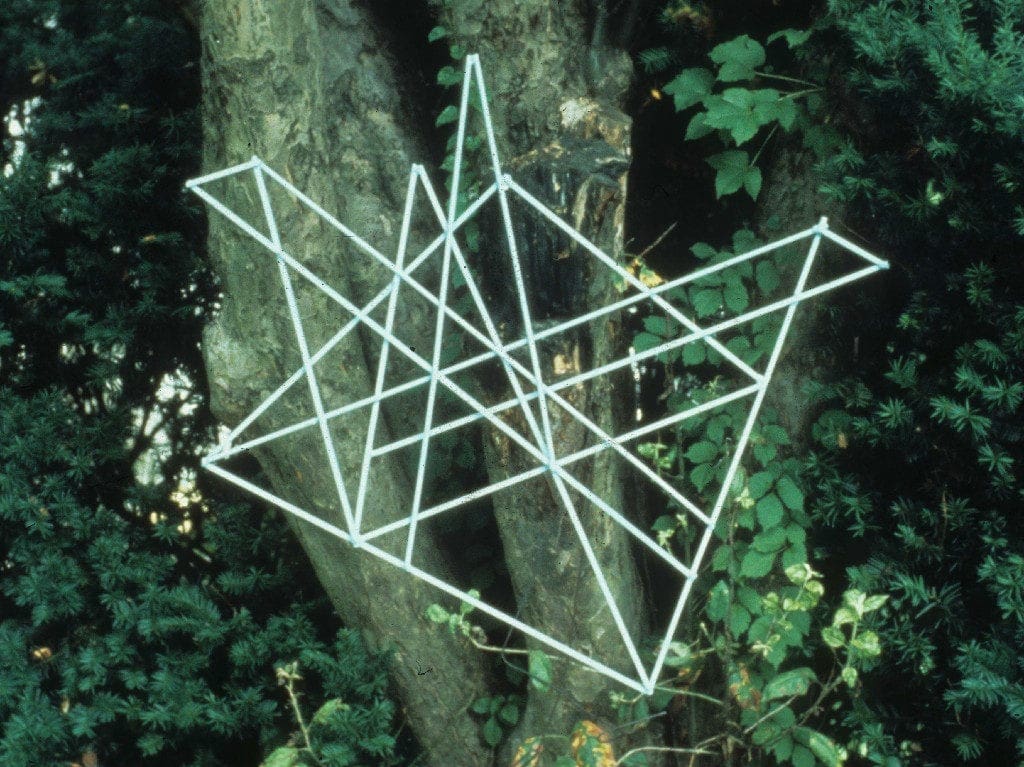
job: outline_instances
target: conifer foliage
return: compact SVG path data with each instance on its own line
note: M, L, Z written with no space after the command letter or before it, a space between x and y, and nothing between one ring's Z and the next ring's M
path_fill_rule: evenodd
M254 765L295 730L294 714L277 682L274 669L298 661L305 700L344 699L331 757L310 764L393 764L392 705L385 697L382 660L367 653L357 636L338 627L282 522L225 496L196 472L197 455L214 438L199 347L200 330L216 307L217 289L202 259L202 215L181 190L182 181L198 169L199 42L168 3L143 1L78 3L52 0L11 0L0 4L0 96L5 122L0 158L0 574L0 764L10 767L57 765Z

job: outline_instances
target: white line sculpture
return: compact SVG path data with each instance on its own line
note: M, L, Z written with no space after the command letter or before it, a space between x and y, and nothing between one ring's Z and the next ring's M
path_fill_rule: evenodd
M466 58L450 195L445 213L422 165L412 165L396 257L393 261L368 243L255 156L250 161L189 181L186 186L275 256L302 365L203 459L204 467L264 500L421 579L574 660L641 693L652 693L747 445L798 304L889 267L886 262L829 230L825 218L810 228L651 288L587 239L504 172L499 159L479 57ZM413 560L418 525L427 519L535 478L548 479L589 563L636 673L624 673L416 566ZM737 369L746 383L731 392L617 435L607 434L562 396L571 388L691 343L704 342ZM517 199L582 248L634 292L603 307L539 330L531 315L510 209L510 199ZM570 489L605 514L679 574L684 581L652 667L645 667L584 530ZM750 399L750 409L712 509L702 509L624 445L735 400ZM668 292L783 247L807 240L809 244L795 287L789 296L704 328L665 298ZM345 530L224 468L225 459L305 429L318 429L345 526ZM704 526L691 562L682 562L575 477L570 467L609 449ZM689 332L649 349L549 382L541 369L537 343L643 303L651 304ZM487 423L528 454L534 463L531 469L438 504L425 506L425 478L431 439L473 423ZM271 189L318 217L390 277L388 284L361 308L327 284L283 247L271 198ZM495 195L500 209L520 315L522 337L503 341L455 235ZM328 411L315 365L361 324L377 335L381 344L374 392ZM419 444L412 504L406 517L371 530L363 526L371 464L385 455ZM476 85L493 177L460 214L457 200L464 153L470 89ZM780 309L785 311L779 335L763 372L755 371L714 336ZM311 351L293 283L296 274L342 308L345 322L324 346ZM376 445L383 403L394 396L426 388L427 395L422 432L384 445ZM394 325L400 290L415 292L438 312L430 358L425 358L408 345ZM329 425L333 420L368 409L369 421L359 476L344 476ZM299 422L244 440L247 429L281 397L304 379L313 414ZM248 175L255 182L267 232L261 232L207 190L212 181ZM488 406L452 379L455 374L498 362L515 396ZM812 288L806 284L821 241L829 240L866 262L860 269ZM416 196L425 194L441 233L411 261L406 256ZM595 444L564 455L553 437L551 408L569 415L597 437ZM447 322L473 337L485 351L455 364L442 365L442 338ZM448 286L455 269L460 273L484 328L478 329L449 305ZM468 406L470 414L446 423L435 423L435 408L440 388ZM422 372L402 384L385 388L389 357L396 352ZM430 259L440 259L440 288L434 293L417 280L414 273ZM384 535L405 532L404 558L375 544ZM521 415L530 432L525 436L501 416L514 412ZM370 314L386 304L383 324ZM513 354L525 350L525 364Z

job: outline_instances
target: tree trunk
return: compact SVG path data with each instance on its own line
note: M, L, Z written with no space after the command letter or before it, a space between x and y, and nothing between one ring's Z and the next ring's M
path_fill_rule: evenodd
M410 163L426 161L434 129L416 108L414 63L396 45L379 8L344 0L225 0L203 4L205 155L210 170L258 156L381 251L393 253ZM447 0L440 18L454 39L483 60L500 148L517 180L559 177L570 193L560 212L609 253L621 254L630 121L618 110L631 74L628 56L610 50L577 2L558 6L542 0ZM488 658L423 618L428 605L445 599L434 589L304 522L293 525L324 587L346 623L363 629L375 645L394 647L394 686L430 764L479 767L492 759L467 708L494 688ZM214 411L227 423L237 423L301 365L274 258L215 214L210 218L210 253L223 284L223 309L204 339ZM542 630L617 662L629 663L616 644L604 597L592 579L567 576L589 572L589 563L558 537L565 520L551 484L539 483L495 498L494 509L519 612ZM335 488L314 428L265 446L256 455L278 493L344 528ZM294 206L278 205L274 215L287 251L360 306L380 288L353 252L331 251L332 234L320 221ZM610 717L606 679L558 661L552 692L531 695L521 729L524 735L567 732L576 719ZM580 505L580 517L633 637L645 626L644 596L627 535L598 512ZM351 335L317 368L323 399L371 394L378 352L365 336ZM365 516L369 524L403 517L414 492L408 468L393 460L372 477ZM613 378L566 398L608 432L629 390ZM339 311L320 292L298 284L297 300L313 350L339 329ZM343 474L358 476L367 419L330 422ZM614 323L601 323L566 340L598 364L621 351L623 335ZM593 461L579 477L611 505L622 508L625 480L607 457ZM259 421L267 431L308 416L308 393L298 385ZM416 562L442 576L450 570L443 544L424 529L417 534ZM607 300L613 282L585 270L574 309L582 312ZM257 227L262 215L256 188L237 184L222 191L230 205ZM488 475L495 482L517 467L502 462L506 438L497 431L485 437ZM570 418L554 423L556 443L576 447L584 438ZM427 328L429 324L413 302L399 307L403 327ZM402 434L420 413L388 412L390 430ZM536 277L558 253L531 250ZM544 367L572 357L568 348L545 352ZM569 153L551 151L561 141ZM529 189L544 200L543 188Z

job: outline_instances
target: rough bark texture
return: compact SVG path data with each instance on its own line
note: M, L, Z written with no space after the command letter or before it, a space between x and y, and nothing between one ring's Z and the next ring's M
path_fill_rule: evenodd
M411 60L395 48L367 6L346 0L225 0L203 4L205 160L211 170L257 155L384 252L393 251L409 164L428 158L424 128L409 89ZM607 252L621 253L630 121L618 110L631 73L628 57L609 48L599 34L591 39L587 9L579 2L555 5L544 0L449 0L441 14L454 38L484 59L500 146L527 178L558 176L569 194L562 211ZM331 599L346 622L362 628L376 644L394 646L393 683L430 764L478 766L492 758L466 708L488 692L487 659L422 618L428 604L441 599L435 590L307 525L296 522L295 529ZM210 252L224 285L223 310L204 338L214 410L226 423L238 422L300 364L274 261L215 215L210 220ZM542 628L602 655L621 659L603 600L592 580L573 577L589 571L588 563L558 547L564 520L546 485L508 497L495 508L519 609ZM257 455L275 487L342 527L336 496L313 430L290 442L272 443ZM531 696L521 727L525 734L566 732L583 715L599 719L610 715L606 680L565 663L556 663L555 693ZM316 218L285 205L277 215L287 251L359 304L380 287L350 254L323 250L329 234ZM582 508L581 515L634 636L645 620L641 587L626 535L600 515ZM375 352L354 335L334 352L330 376L321 376L326 396L370 392ZM371 487L367 519L391 519L408 504L412 488L405 468L394 464ZM611 380L566 396L607 430L629 390ZM297 295L314 350L337 329L339 312L323 295L303 285ZM621 351L622 334L614 324L600 324L567 341L598 363ZM361 422L338 420L331 425L344 471L355 473L362 457ZM583 478L614 506L622 505L623 482L609 462L597 460ZM417 563L442 575L446 570L442 547L423 530L418 537ZM605 301L612 284L582 270L579 310ZM306 392L297 390L262 421L268 429L297 420ZM239 186L226 193L229 203L259 221L255 190ZM502 463L503 439L487 437L488 470L493 481L515 467ZM555 423L557 441L570 446L582 444L579 429L566 420ZM427 326L411 304L400 321L407 327ZM533 252L539 274L557 253ZM423 677L415 672L428 665L435 671Z
M600 34L587 38L591 23L582 4L555 5L541 0L450 0L442 18L467 50L477 51L488 65L488 83L501 145L516 153L513 176L610 254L621 255L631 121L619 110L632 73L629 58L605 46ZM531 624L632 675L623 643L552 483L532 483L495 497L495 511L519 609ZM534 313L556 321L609 301L613 284L585 253L560 251L555 237L546 239L544 232L521 229L516 233L528 254L528 274L544 300L533 307ZM552 692L533 691L519 730L523 734L567 732L580 717L611 723L608 681L586 668L556 660ZM643 592L627 534L601 512L573 497L582 522L633 638L639 637L645 621ZM600 322L542 352L541 366L546 372L575 359L596 366L623 352L624 340L615 322ZM607 431L613 431L620 404L632 396L621 378L611 377L566 393L570 403ZM574 474L614 507L624 508L625 478L607 453ZM505 435L493 431L486 442L488 471L493 482L530 466L518 463ZM558 452L566 454L587 444L588 436L569 416L555 417L552 425ZM551 282L569 281L559 289Z
M826 304L823 299L802 302L795 315L784 352L776 369L767 397L767 404L778 411L781 423L796 444L802 444L807 438L814 413L808 406L803 387L807 380L817 378L838 351L820 345L820 335L817 330ZM811 152L795 146L784 146L777 151L766 171L764 190L758 202L758 221L762 227L770 218L777 217L779 224L778 232L785 234L805 228L815 223L823 215L828 214L834 226L842 214L835 210L835 202L827 199L817 192L819 182L814 171L814 158ZM799 273L802 261L794 258L782 278L792 284ZM824 274L832 275L822 265L823 260L819 255L817 268L812 273L812 286ZM769 239L779 236L771 233Z
M420 137L400 127L409 124L397 85L401 79L394 62L376 40L372 21L354 5L340 2L319 10L312 1L241 0L205 4L202 27L205 52L206 163L212 168L240 162L254 152L372 242L389 243L395 239L389 227L406 184L409 163L424 156ZM426 607L439 598L435 591L384 563L356 551L311 526L296 523L296 531L333 602L347 624L362 628L377 644L394 646L393 679L410 723L433 764L477 766L489 762L489 750L481 743L478 726L465 714L470 703L488 691L484 659L456 644L446 630L422 620ZM224 284L224 305L218 321L209 328L205 342L215 412L228 423L237 422L298 366L293 332L283 303L274 259L252 247L228 224L210 217L210 251ZM307 451L301 442L262 451L260 460L277 487L302 492L309 506L342 527L330 475L310 458L319 452L311 435ZM352 263L318 250L327 233L315 218L293 212L278 222L296 257L334 285L361 299L369 289ZM327 391L370 392L366 355L355 339L338 352L337 374L322 381ZM339 313L314 291L300 288L299 301L306 315L323 319L306 325L314 348L334 333ZM408 506L409 482L396 467L393 481L380 481L371 493L370 519ZM362 458L362 441L347 439L344 425L335 422L334 435L344 469L355 472ZM439 551L429 539L420 539L419 561L436 572L445 572ZM287 407L268 426L287 423ZM234 205L253 208L256 200L232 199ZM420 677L416 670L429 665L434 672Z

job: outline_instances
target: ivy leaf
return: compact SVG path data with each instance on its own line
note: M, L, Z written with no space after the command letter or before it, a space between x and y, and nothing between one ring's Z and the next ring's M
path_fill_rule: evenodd
M451 86L460 84L463 79L463 75L452 66L447 65L438 70L437 81L439 85L446 86Z
M487 697L477 699L472 705L471 709L474 713L481 714L485 714L490 711L492 698Z
M711 72L703 68L686 68L661 90L667 94L672 95L676 111L682 111L699 102L710 93L714 78Z
M775 556L774 554L764 554L751 549L744 556L740 568L740 576L759 578L767 574L771 569Z
M779 39L784 38L789 48L794 48L800 46L810 38L811 34L811 30L800 30L788 28L773 33L768 36L767 43L770 44Z
M502 736L502 730L495 717L490 717L485 722L482 730L485 742L491 747L495 747L501 742Z
M769 493L763 497L758 501L756 506L758 519L762 527L766 529L775 527L781 522L784 514L784 508L778 496L774 493Z
M502 721L509 725L513 726L518 722L519 716L519 709L514 703L506 703L500 710L499 717Z
M518 748L513 756L511 767L538 767L544 749L542 741L536 737L531 737L524 740Z
M805 694L808 690L811 682L815 680L816 676L813 670L807 667L803 667L784 672L768 680L764 687L763 694L765 701Z
M428 42L434 42L447 36L448 32L443 26L434 26L428 34Z
M716 79L723 82L752 79L756 74L755 69L763 64L766 58L764 48L746 34L715 47L709 54L710 59L721 66Z
M706 158L706 162L717 171L715 183L717 198L736 192L742 187L748 185L747 191L759 191L761 182L761 174L759 169L750 166L748 154L744 151L736 150L729 150ZM756 176L756 183L752 180Z
M531 683L535 689L545 692L551 687L552 675L551 661L547 654L543 651L534 649L529 651L528 660L528 667Z
M458 109L453 105L447 105L438 116L434 125L439 127L456 121L458 118Z
M616 761L613 752L610 738L606 731L590 720L582 720L574 727L570 739L570 744L577 767L615 767Z

